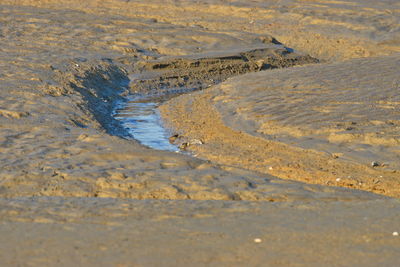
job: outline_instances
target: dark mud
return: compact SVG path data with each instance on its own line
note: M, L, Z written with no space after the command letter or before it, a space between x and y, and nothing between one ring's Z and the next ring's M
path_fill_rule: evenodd
M147 94L173 94L203 89L219 83L231 77L246 73L278 68L283 68L313 63L317 63L319 61L311 56L298 54L291 49L279 44L272 44L264 47L233 49L229 51L223 51L180 57L166 57L151 61L142 61L135 64L134 69L135 74L131 75L130 91L134 93Z

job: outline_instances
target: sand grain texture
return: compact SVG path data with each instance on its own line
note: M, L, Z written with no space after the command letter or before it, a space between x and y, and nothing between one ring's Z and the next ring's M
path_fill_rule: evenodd
M243 266L378 266L395 266L399 264L400 239L392 235L398 228L399 201L385 196L398 197L398 101L399 3L387 1L138 1L108 0L104 1L4 0L0 3L0 233L0 261L2 266ZM127 133L112 116L114 104L137 90L128 79L144 66L179 58L192 64L206 55L220 55L233 52L235 57L215 63L215 56L208 58L212 76L218 74L221 80L229 79L202 92L175 98L163 107L165 122L183 134L204 139L205 144L198 147L199 157L149 149L134 141L125 139ZM265 64L287 67L301 63L316 63L316 58L322 63L236 76L247 72L263 70ZM267 49L270 61L247 54L249 47ZM386 162L387 166L372 169L367 163L372 160ZM170 79L175 73L169 68L156 77ZM180 78L192 75L179 71L176 81L169 83L179 87ZM235 72L220 71L225 63L234 65ZM144 91L161 80L155 79L140 88ZM336 178L355 177L337 184ZM218 82L200 82L207 87Z

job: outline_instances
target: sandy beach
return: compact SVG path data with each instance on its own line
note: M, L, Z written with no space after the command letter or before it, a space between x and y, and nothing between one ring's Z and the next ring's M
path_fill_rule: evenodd
M327 0L183 1L105 1L3 0L0 4L0 233L0 266L396 266L400 264L400 201L400 4L396 1ZM137 140L115 116L116 105L122 105L131 95L168 97L157 111L173 146L182 148L179 153L146 147Z

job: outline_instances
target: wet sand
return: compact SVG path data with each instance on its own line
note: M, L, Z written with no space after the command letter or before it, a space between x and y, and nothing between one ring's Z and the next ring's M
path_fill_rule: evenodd
M400 141L399 136L398 79L400 60L398 56L380 58L354 60L341 63L321 64L281 70L274 70L241 76L230 80L206 91L173 99L162 109L165 117L169 118L171 126L176 129L187 139L198 139L203 141L204 145L187 147L200 157L223 164L246 168L279 177L304 182L361 189L398 198L400 194L399 153Z
M398 101L399 29L399 6L398 2L356 1L207 1L199 3L194 1L54 1L4 0L0 6L0 233L4 238L0 245L0 262L10 266L76 265L154 266L213 265L334 266L347 265L356 266L397 265L400 240L394 233L398 231L399 197L398 174ZM115 105L131 93L147 93L153 84L159 93L197 85L197 80L206 90L172 99L162 109L164 122L184 137L204 140L204 145L188 147L197 157L150 149L129 138L123 127L112 115ZM193 70L199 60L213 67ZM140 74L136 83L130 83L129 76ZM380 162L379 166L371 167L370 161Z
M399 244L398 238L392 234L399 219L398 200L382 201L357 201L349 202L277 203L237 201L233 202L213 201L180 201L71 198L28 198L16 200L0 202L1 233L6 242L0 242L2 263L11 266L39 265L64 266L78 265L101 266L233 266L271 266L396 266L398 262ZM255 239L261 240L258 244Z

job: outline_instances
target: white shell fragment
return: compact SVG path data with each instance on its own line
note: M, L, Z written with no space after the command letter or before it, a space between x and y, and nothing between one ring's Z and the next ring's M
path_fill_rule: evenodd
M194 139L190 140L189 144L192 145L202 145L203 143L203 141L198 139Z

